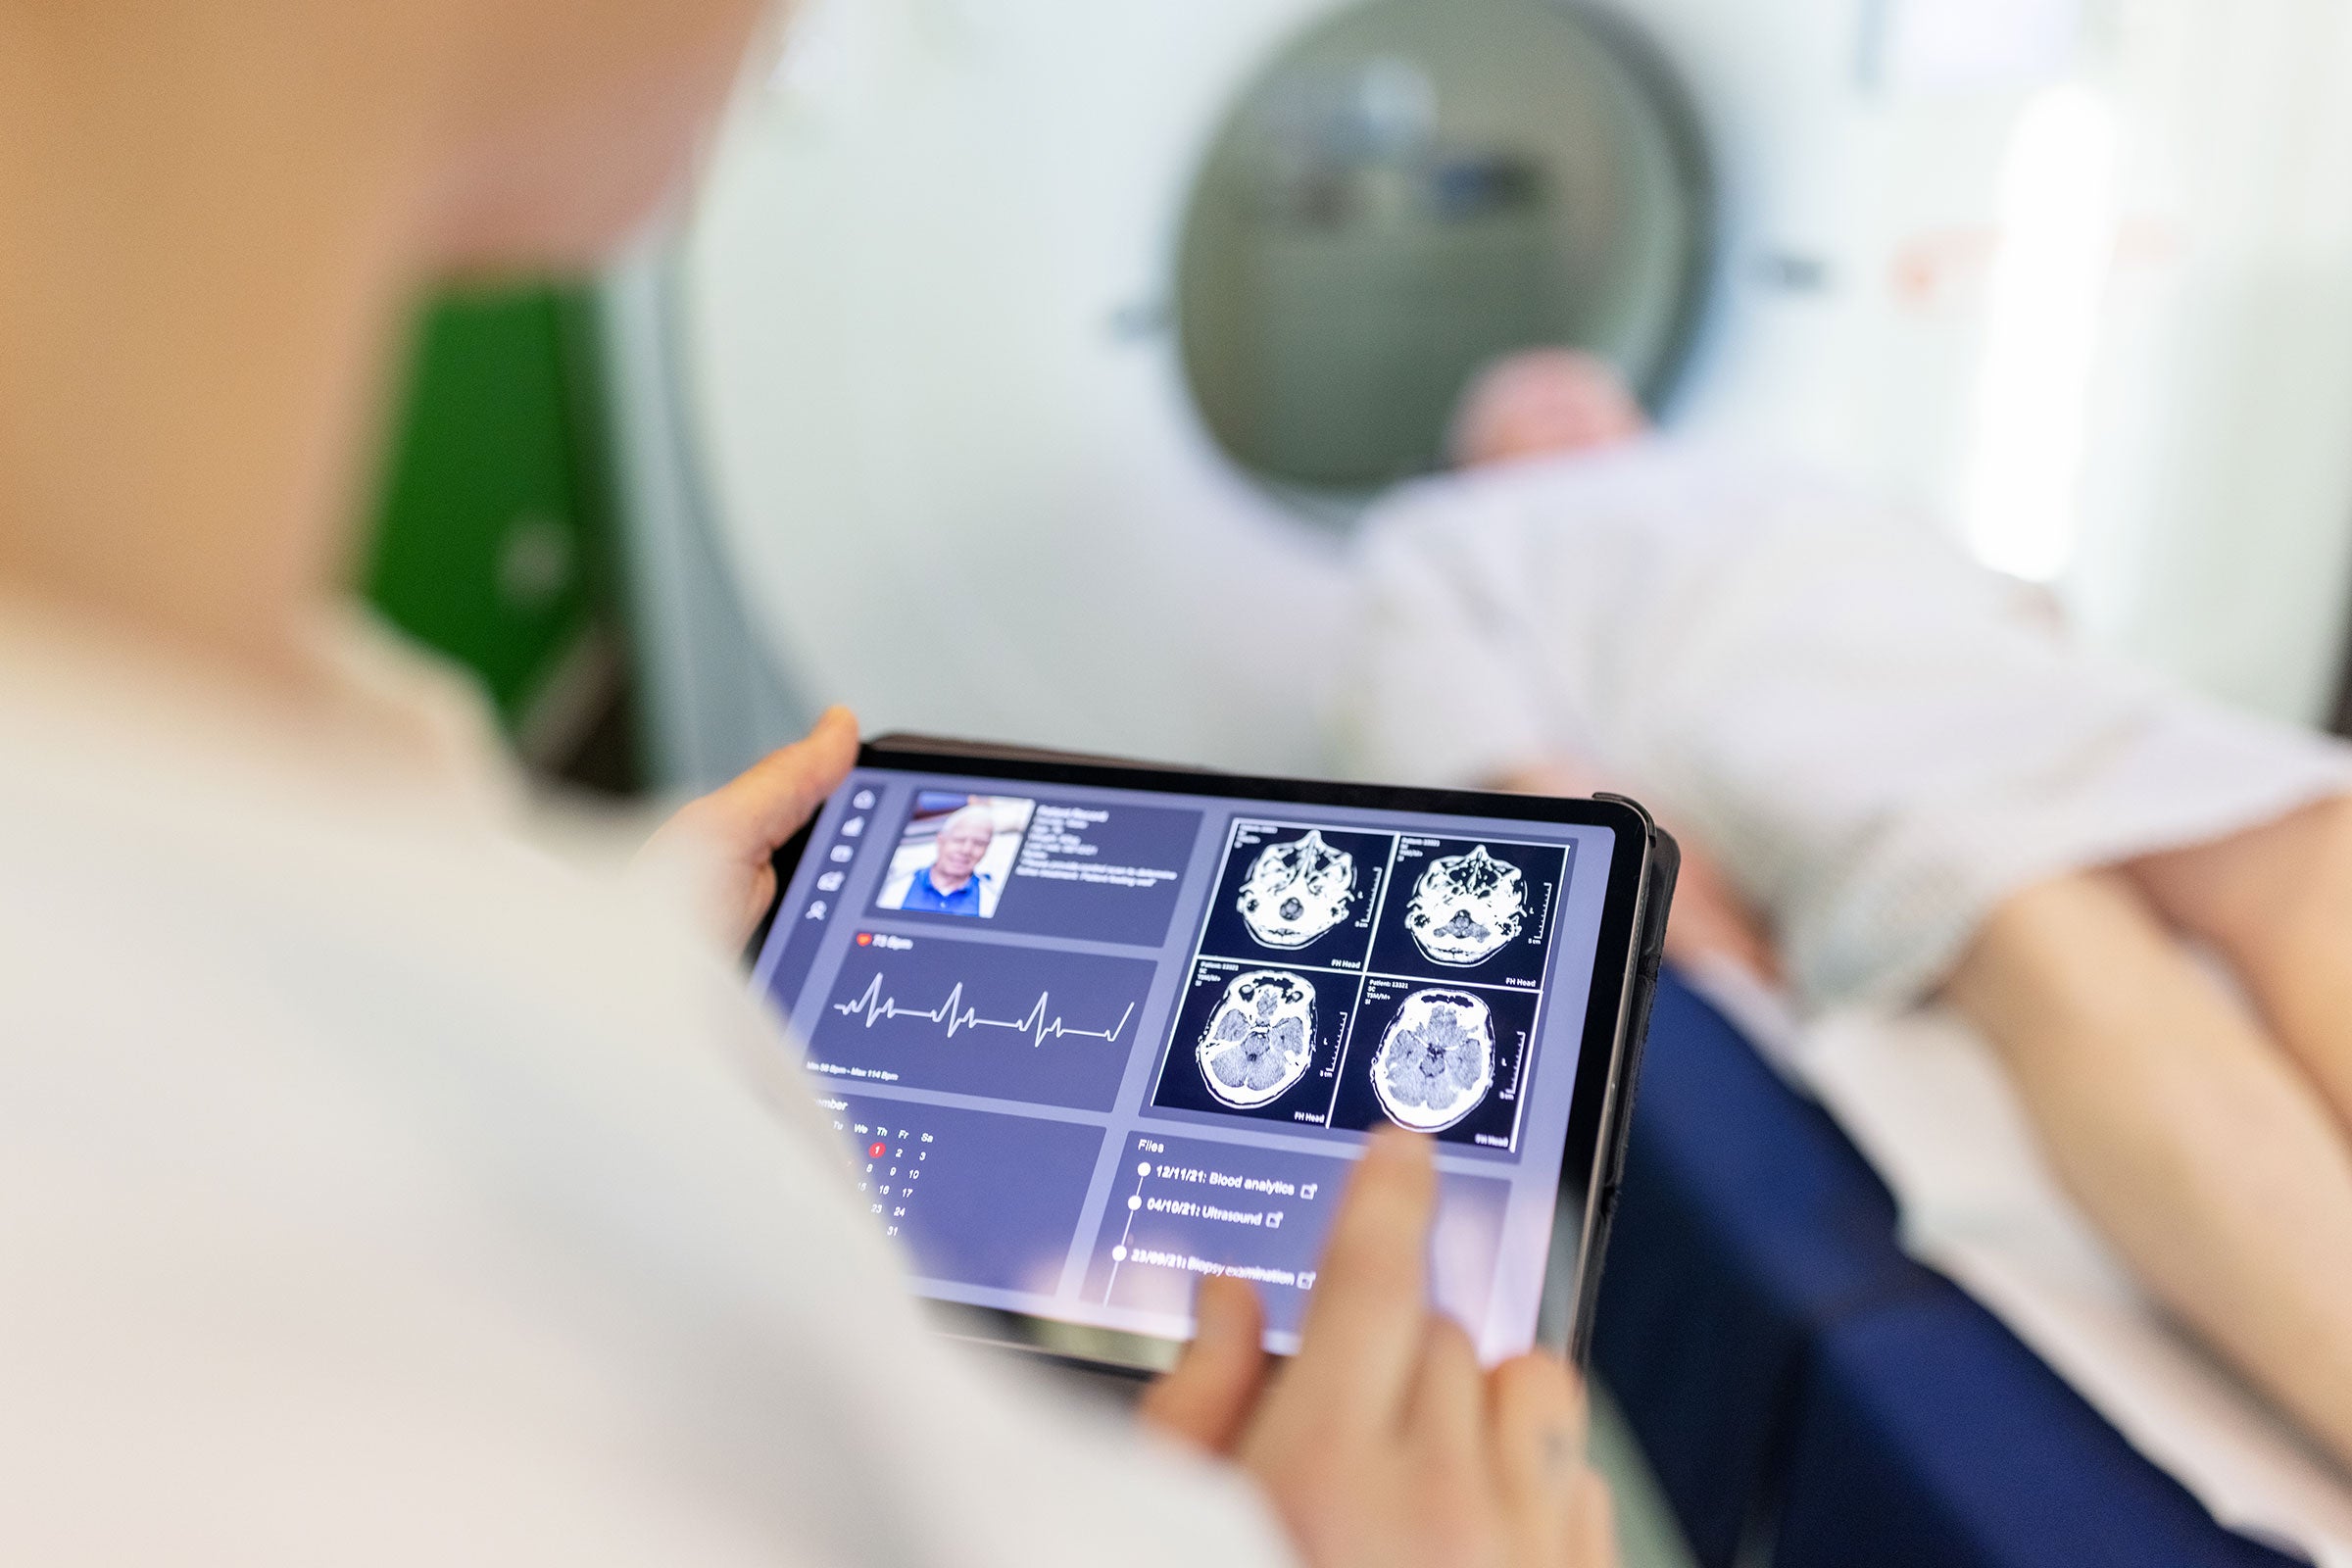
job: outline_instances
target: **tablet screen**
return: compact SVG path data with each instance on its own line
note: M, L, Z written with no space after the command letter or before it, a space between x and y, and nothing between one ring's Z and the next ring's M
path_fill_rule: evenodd
M1369 1131L1392 1122L1432 1136L1443 1180L1431 1258L1433 1294L1493 1358L1530 1348L1548 1266L1616 837L1608 826L1226 798L1172 789L1088 787L866 766L852 776L814 822L755 964L755 983L790 1022L809 1083L848 1145L871 1215L907 1250L923 1293L945 1301L1163 1340L1187 1338L1198 1280L1226 1272L1258 1284L1273 1348L1294 1348L1328 1225Z

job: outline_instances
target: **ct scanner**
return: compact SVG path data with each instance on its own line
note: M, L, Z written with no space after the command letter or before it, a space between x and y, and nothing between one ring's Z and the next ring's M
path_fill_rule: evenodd
M1346 440L1377 418L1362 397L1379 365L1348 365L1306 388L1265 388L1283 369L1241 365L1253 338L1361 301L1429 313L1431 281L1466 274L1497 293L1548 264L1573 297L1520 308L1519 320L1612 352L1682 423L1803 434L1804 395L1841 331L1838 277L1863 264L1841 204L1856 35L1849 3L1651 0L1627 17L1533 0L822 0L801 20L784 71L742 104L677 247L615 286L625 374L649 650L673 769L691 777L717 774L824 701L850 701L871 727L906 727L1275 769L1318 766L1317 703L1341 608L1336 564L1348 513L1379 474ZM1286 112L1369 186L1438 143L1457 168L1398 174L1508 184L1516 158L1546 185L1549 234L1515 236L1473 213L1460 249L1385 279L1331 257L1247 251L1249 139L1279 141ZM1250 419L1298 422L1317 397L1356 402L1290 439L1300 461L1249 446ZM1512 346L1471 328L1445 358ZM1425 407L1399 467L1429 457Z
M1325 770L1320 710L1345 612L1343 547L1365 496L1433 461L1446 402L1479 357L1536 335L1614 355L1671 428L1767 444L1951 517L1990 561L2055 578L2093 634L2248 706L2318 719L2334 698L2352 562L2352 16L2335 0L809 0L781 73L745 94L686 220L610 283L606 312L649 719L665 783L718 780L838 700L866 724L1275 771ZM1812 1308L1728 1273L1725 1225L1761 1227L1754 1253L1828 1265L1823 1339L1933 1324L1885 1368L1816 1355L1806 1409L1928 1398L1907 1469L1817 1431L1767 1486L1758 1454L1708 1440L1662 1467L1686 1529L1733 1550L1759 1496L1834 1501L1813 1556L1782 1532L1784 1562L1909 1559L1844 1549L1854 1466L1881 1465L1874 1510L2042 1545L2041 1523L2075 1518L2150 1543L2134 1560L2253 1560L2180 1550L2220 1532L2181 1493L2146 1498L2147 1467L1949 1282L1920 1279L1885 1221L1864 1264L1829 1256L1885 1196L1859 1155L1716 1018L1678 992L1658 1032L1685 1068L1651 1075L1648 1199L1705 1189L1702 1235L1660 1211L1611 1277L1644 1331L1604 1370L1637 1419L1703 1435L1733 1403L1798 1385L1724 1349L1781 1343L1677 1314L1692 1300L1748 1302L1775 1336ZM1959 1388L1998 1442L1953 1469L1938 1394ZM1885 1317L1854 1310L1860 1274L1891 1281ZM1985 1478L1973 1500L1934 1490L1956 1472ZM1709 1086L1749 1077L1739 1107Z
M1323 769L1319 710L1343 608L1340 560L1350 517L1370 491L1432 463L1446 402L1481 357L1535 337L1582 342L1616 358L1673 427L1767 442L1955 514L1968 498L2022 105L2094 65L2147 54L2132 26L2196 5L2087 0L808 0L779 73L745 93L684 223L610 285L608 318L644 662L661 771L679 784L719 777L835 700L854 704L869 730L898 727L1270 770ZM2278 709L2310 709L2334 658L2352 469L2302 478L2296 534L2269 578L2302 584L2302 637ZM2104 310L2167 294L2165 236L2193 203L2160 180L2121 181L2102 220L2157 234ZM2133 438L2087 434L2136 458L2180 412L2142 395Z

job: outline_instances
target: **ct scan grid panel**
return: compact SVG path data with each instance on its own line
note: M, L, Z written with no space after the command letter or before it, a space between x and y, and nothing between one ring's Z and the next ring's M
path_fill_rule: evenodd
M1244 816L1232 824L1214 892L1205 909L1151 1102L1157 1107L1358 1131L1393 1122L1447 1142L1516 1154L1556 913L1568 883L1570 850L1558 844L1385 833L1316 821Z

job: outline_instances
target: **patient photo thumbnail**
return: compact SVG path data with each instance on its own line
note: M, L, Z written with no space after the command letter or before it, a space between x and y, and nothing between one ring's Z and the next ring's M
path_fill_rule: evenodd
M1032 799L927 791L918 794L875 905L881 909L993 919L1037 804Z

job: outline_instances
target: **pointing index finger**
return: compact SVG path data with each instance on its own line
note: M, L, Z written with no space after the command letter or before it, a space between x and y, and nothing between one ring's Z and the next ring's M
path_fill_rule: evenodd
M1347 1418L1392 1422L1403 1407L1424 1341L1426 1311L1426 1248L1438 1182L1427 1139L1388 1128L1373 1138L1350 1182L1325 1247L1324 1259L1302 1328L1302 1344L1285 1386L1286 1395Z

